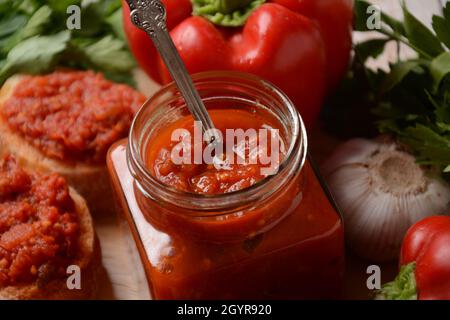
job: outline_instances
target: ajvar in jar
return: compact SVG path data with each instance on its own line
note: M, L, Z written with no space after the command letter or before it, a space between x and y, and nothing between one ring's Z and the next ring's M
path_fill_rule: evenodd
M271 84L250 75L226 72L214 72L195 75L194 81L217 129L258 129L270 127L278 130L284 146L276 173L265 176L260 174L261 163L250 165L233 165L224 169L203 165L173 165L167 155L173 145L171 134L176 127L192 131L193 120L175 84L168 85L150 99L139 111L132 126L129 139L118 142L109 151L108 164L117 198L120 216L127 222L142 261L153 299L330 299L339 297L344 269L344 247L342 219L307 155L307 136L300 116L288 98Z

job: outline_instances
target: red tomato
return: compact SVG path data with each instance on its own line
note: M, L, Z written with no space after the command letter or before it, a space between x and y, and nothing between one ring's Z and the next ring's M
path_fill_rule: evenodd
M414 225L408 232L404 240L401 253L401 265L406 265L411 263L415 263L415 269L414 273L417 289L418 299L425 300L450 299L450 217L442 216L435 216L423 220Z

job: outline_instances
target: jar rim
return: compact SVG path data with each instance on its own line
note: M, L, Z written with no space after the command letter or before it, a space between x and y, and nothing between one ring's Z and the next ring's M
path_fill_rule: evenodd
M157 189L162 192L162 199L185 199L187 203L195 204L195 210L202 211L210 211L219 208L228 207L232 204L238 204L242 205L242 198L249 202L257 198L256 195L283 172L287 170L297 156L299 159L298 172L303 167L307 154L307 137L305 125L300 115L294 105L284 92L271 83L254 75L246 73L233 71L208 71L191 75L195 85L200 82L219 78L233 81L233 85L239 85L239 81L244 81L256 86L261 85L266 89L268 89L286 106L289 113L289 118L292 119L292 137L284 159L280 162L278 173L265 177L250 187L227 193L209 195L184 191L165 184L154 177L148 169L140 154L138 143L133 139L138 123L144 115L146 108L154 101L172 91L178 91L174 82L169 83L161 88L151 97L145 102L136 114L131 125L127 148L127 160L129 169L134 178L140 177L137 185L144 194L153 198L155 197L147 191L150 189ZM178 200L176 204L184 207ZM222 207L221 203L227 203Z

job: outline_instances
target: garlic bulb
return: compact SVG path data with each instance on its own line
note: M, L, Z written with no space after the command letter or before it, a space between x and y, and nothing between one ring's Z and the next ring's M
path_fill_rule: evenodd
M394 260L398 257L404 235L410 226L419 220L428 216L449 213L450 189L446 183L426 172L417 163L413 156L401 150L399 146L393 143L384 143L362 139L353 139L341 145L323 167L323 173L337 202L343 213L347 243L359 255L370 260L378 262Z

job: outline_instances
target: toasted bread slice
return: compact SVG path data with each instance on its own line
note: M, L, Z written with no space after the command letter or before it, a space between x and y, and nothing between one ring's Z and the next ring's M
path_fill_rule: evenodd
M26 168L44 173L55 172L61 175L67 179L69 185L73 186L86 200L92 215L107 214L112 211L112 191L107 171L106 164L102 165L91 165L82 163L66 162L50 158L31 144L19 134L11 130L4 118L0 114L0 156L7 154L12 154ZM23 79L23 75L16 75L7 80L0 91L0 108L2 108L6 100L11 96L16 85Z
M0 287L0 299L17 300L40 300L44 299L48 300L79 299L89 299L94 298L97 291L97 276L100 269L101 261L100 247L94 231L93 222L85 201L73 188L70 188L70 195L74 202L79 219L79 237L77 259L72 263L80 268L81 274L81 289L74 289L70 290L67 285L67 279L52 280L40 288L37 284L30 284L15 286Z

